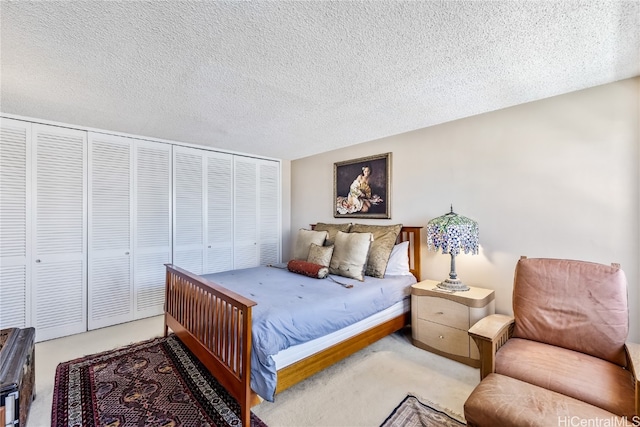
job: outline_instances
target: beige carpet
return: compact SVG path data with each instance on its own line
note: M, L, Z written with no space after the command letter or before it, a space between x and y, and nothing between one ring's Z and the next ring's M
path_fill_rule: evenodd
M464 365L414 347L404 334L398 333L387 337L301 383L277 395L275 403L264 402L252 409L269 427L302 426L379 426L407 394L413 394L425 402L429 401L454 413L462 414L464 402L479 381L479 371ZM162 334L162 317L160 316L36 344L36 389L37 397L33 404L27 425L31 427L49 426L55 369L58 363L86 355L151 338Z
M379 426L408 393L432 402L457 414L462 414L464 401L479 382L479 370L461 364L414 347L404 335L398 333L387 337L346 359L276 396L276 403L264 402L254 408L254 412L270 426Z

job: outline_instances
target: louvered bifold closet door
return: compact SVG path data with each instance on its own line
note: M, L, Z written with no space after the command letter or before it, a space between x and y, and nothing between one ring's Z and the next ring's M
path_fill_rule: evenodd
M95 329L133 320L133 311L132 214L132 184L133 180L132 167L132 143L129 138L93 133L89 134L89 224L88 315L88 329Z
M31 228L30 224L31 208L30 194L31 190L31 123L2 118L0 122L0 329L13 327L22 328L31 326L29 289L30 283Z
M206 154L207 170L207 179L206 183L207 193L207 209L206 213L207 223L206 260L205 273L213 273L233 269L233 156L229 154L211 152Z
M204 151L185 147L173 146L173 196L174 200L173 233L173 264L174 264L195 274L202 274L204 270L204 224L205 189L204 178Z
M32 128L32 138L36 142L31 146L34 166L32 201L33 216L32 279L32 324L36 329L36 340L40 341L86 331L87 295L86 281L87 237L86 219L87 205L87 136L86 132L52 126L34 124Z
M281 258L280 251L280 179L279 162L263 160L259 164L259 187L258 192L259 204L258 202L259 210L258 216L259 220L259 264L263 265L279 263Z
M257 202L258 188L258 161L252 158L235 156L234 161L234 269L248 268L257 266L259 262L258 245L258 206Z
M136 319L162 314L164 305L166 270L164 264L171 263L171 219L172 211L171 188L171 145L167 144L137 140L135 144L135 154L134 165L135 169L134 182L135 193L134 218L134 315Z

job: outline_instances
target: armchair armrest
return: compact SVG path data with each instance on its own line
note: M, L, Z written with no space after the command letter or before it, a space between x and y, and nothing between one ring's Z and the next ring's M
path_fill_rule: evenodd
M640 344L636 343L627 342L625 345L625 349L627 357L630 372L634 375L635 381L635 411L637 415L640 415Z
M495 355L498 350L512 335L514 323L514 318L510 316L498 314L493 314L482 319L472 326L468 332L475 342L478 347L480 356L480 374L481 380L491 373L495 372Z

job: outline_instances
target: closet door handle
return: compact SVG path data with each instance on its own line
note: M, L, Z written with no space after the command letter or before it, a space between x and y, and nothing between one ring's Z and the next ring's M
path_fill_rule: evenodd
M35 262L37 263L41 263L41 260L40 259L36 259Z

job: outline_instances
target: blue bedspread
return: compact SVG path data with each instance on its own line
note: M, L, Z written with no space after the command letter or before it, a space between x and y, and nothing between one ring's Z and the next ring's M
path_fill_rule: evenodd
M332 275L339 282L352 284L354 288L345 288L329 279L316 279L293 273L283 268L261 266L253 268L204 275L204 277L258 303L253 307L251 388L266 400L273 401L277 380L276 367L272 356L291 346L303 343L330 333L354 323L389 307L410 295L410 285L416 282L414 276L393 276L382 279L366 277L364 282Z

